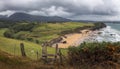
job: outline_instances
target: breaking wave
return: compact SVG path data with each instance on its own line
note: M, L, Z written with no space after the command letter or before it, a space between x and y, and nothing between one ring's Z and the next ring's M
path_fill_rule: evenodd
M87 39L86 40L90 42L92 41L96 42L94 41L101 42L103 41L108 42L116 42L120 41L120 31L119 30L112 27L112 25L110 26L111 25L107 25L107 27L102 29L98 31L99 32L92 35L94 36L91 36ZM120 28L120 23L119 26ZM114 24L113 23L113 25L114 25Z

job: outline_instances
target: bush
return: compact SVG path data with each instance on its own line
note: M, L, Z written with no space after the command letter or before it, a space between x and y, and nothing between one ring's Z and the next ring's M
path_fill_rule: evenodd
M32 42L33 40L33 38L27 38L27 40Z
M22 40L26 39L25 38L24 34L20 34L16 36L14 36L14 38Z
M75 66L86 65L86 66L88 65L93 66L97 64L101 64L105 62L106 62L106 63L110 61L110 62L115 63L117 63L120 59L120 55L119 57L120 53L120 44L119 42L115 43L104 42L100 43L95 42L93 43L82 43L80 46L76 47L70 47L68 50L68 57L69 61L68 59L69 64Z
M33 27L37 24L32 23L28 24L30 23L26 24L28 23L19 23L17 24L16 24L12 27L9 28L9 30L5 31L4 36L10 38L22 39L23 41L25 39L24 35L27 34L29 33L25 33L26 31L29 32L27 31L31 32ZM21 33L21 31L22 31L22 32ZM24 31L25 31L25 32L24 33ZM29 38L28 39L29 41Z
M15 32L24 31L32 31L32 28L36 25L33 23L29 23L31 24L17 24L12 27L12 29L16 30L15 31Z
M9 38L13 38L14 32L14 30L6 30L8 31L4 32L4 36Z
M39 44L39 40L35 40L36 43Z

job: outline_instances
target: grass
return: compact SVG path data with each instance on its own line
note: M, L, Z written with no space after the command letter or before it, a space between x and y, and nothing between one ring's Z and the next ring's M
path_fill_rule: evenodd
M32 29L33 32L31 32L32 34L30 35L35 35L36 33L39 37L38 38L40 42L47 41L48 41L54 38L58 37L61 32L67 30L72 30L79 27L88 26L93 26L93 24L91 23L87 23L73 22L67 22L65 23L51 23L45 24L41 24L37 26Z
M64 66L54 65L49 65L41 64L43 63L38 61L34 62L30 60L30 61L26 63L30 63L28 65L24 65L24 63L21 64L23 64L22 66L20 65L21 68L19 68L19 66L14 65L13 67L16 69L59 69L61 68L58 67L62 67L61 69L93 69L119 69L120 66L117 67L117 65L120 65L119 63L120 57L120 42L113 43L107 42L109 43L104 42L100 43L97 42L93 43L82 43L80 46L76 47L71 47L67 49L62 49L62 53L67 56L64 62L66 62ZM21 31L16 34L17 35L27 33L29 33L29 36L30 37L34 38L32 35L39 35L39 38L35 38L37 39L41 40L41 42L47 40L52 39L59 36L58 32L59 34L62 31L70 29L74 29L78 27L88 26L92 26L92 24L76 23L75 24L69 23L65 23L57 24L59 23L53 24L49 23L51 24L47 24L39 25L31 30L33 30L30 34L28 31ZM20 49L20 43L24 43L25 47L25 50L27 54L28 58L36 59L37 57L36 53L38 50L39 54L39 58L41 55L41 45L35 44L37 43L29 42L24 40L20 40L5 38L3 35L3 33L8 29L0 29L0 49L3 51L7 52L13 55L21 56ZM0 68L9 67L6 69L12 69L12 67L10 68L7 64L6 66L2 65L1 65L1 61L2 62L10 63L11 65L11 62L17 64L21 63L22 60L19 61L18 59L10 59L8 56L12 57L10 56L12 55L7 55L7 57L2 55L0 50L0 64ZM55 53L55 48L48 47L48 53ZM1 66L5 66L3 67L1 67Z
M74 29L86 26L91 26L95 25L92 23L88 23L74 22L66 22L64 23L49 23L35 24L31 25L32 26L33 27L28 29L30 30L27 29L26 31L24 30L20 31L22 30L20 30L17 32L13 34L12 33L13 38L24 40L34 42L41 44L46 41L49 41L60 36L62 33L61 32L69 30L74 30ZM20 23L21 24L17 24L13 26L14 31L16 29L24 29L29 26L24 25L25 23ZM28 22L27 24L26 22L26 24L30 25Z
M0 36L4 36L3 33L8 29L6 28L0 28Z
M2 52L0 49L0 69L119 69L120 67L120 62L119 64L120 58L120 42L112 43L108 43L105 42L101 43L85 43L81 46L85 46L83 47L74 47L71 49L68 50L71 51L71 54L69 51L68 57L67 55L67 59L65 59L63 65L57 64L44 64L43 62L37 61L31 61L30 59L26 58L18 57L14 57L14 55L11 55L5 52ZM102 44L103 46L106 50L101 49L101 48ZM76 53L73 49L73 48L77 50ZM95 50L93 51L95 52L90 51L89 49ZM95 46L93 47L91 49L91 46ZM92 49L95 48L97 49ZM72 65L71 63L72 60ZM81 48L83 49L80 49Z
M45 41L48 41L59 36L59 33L62 31L74 29L79 27L88 26L94 26L92 25L94 24L90 23L85 24L87 23L72 22L68 22L66 23L51 23L39 24L32 29L32 32L28 31L21 31L15 34L14 36L17 37L18 35L22 35L25 38L33 38L33 40L39 40L40 43L39 44L33 43L36 41L31 42L26 40L21 40L6 38L3 36L3 33L7 30L6 28L2 29L0 29L0 48L1 50L9 53L14 55L21 56L20 48L19 44L20 46L20 43L24 43L25 47L25 49L26 53L29 58L36 59L37 57L36 52L40 53L39 54L39 58L41 55L41 43ZM55 53L55 48L48 47L48 53L53 53L51 54ZM67 49L62 49L62 52L65 56L67 53ZM33 36L38 36L37 38Z
M36 59L37 57L36 53L38 50L39 54L39 58L41 55L41 46L37 44L31 42L27 42L18 40L12 39L1 37L0 38L0 49L11 54L21 56L20 47L20 43L24 43L25 47L25 49L26 53L29 58ZM47 51L48 49L48 53L54 54L55 52L55 48L49 47L48 47ZM65 54L66 52L65 48L63 51L62 49L62 53Z
M52 64L43 64L42 62L38 61L32 61L34 60L31 61L30 59L21 57L14 57L14 55L9 54L0 50L0 69L69 69L64 67L65 66L60 66L55 64L51 65Z
M4 37L3 34L6 29L0 29L0 48L1 50L9 53L14 55L21 56L20 47L20 43L24 43L25 47L25 50L28 57L33 59L37 59L37 57L36 53L38 50L39 56L40 58L41 54L41 45L36 44L32 42L25 41L13 39L7 38ZM53 53L51 54L55 53L55 48L49 47L48 48L48 53ZM66 54L66 50L65 49L61 51L63 52L61 53Z

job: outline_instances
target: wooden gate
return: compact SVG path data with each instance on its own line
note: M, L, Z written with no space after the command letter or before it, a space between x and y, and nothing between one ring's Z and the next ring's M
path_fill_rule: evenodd
M58 62L58 63L62 64L62 56L61 49L58 48L58 44L56 44L55 49L55 54L48 54L47 49L47 48L46 44L43 44L42 47L42 57L41 57L44 62L47 63L54 63Z

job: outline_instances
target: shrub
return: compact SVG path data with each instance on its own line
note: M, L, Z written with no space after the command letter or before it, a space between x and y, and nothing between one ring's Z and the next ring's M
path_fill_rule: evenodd
M35 40L36 43L39 44L39 40Z
M14 32L14 30L6 30L8 31L4 32L4 36L9 38L13 38Z
M14 28L15 32L24 31L32 31L32 28L36 25L33 23L28 24L24 24L20 23L22 24L17 24L12 27L13 30Z
M28 41L33 41L33 38L27 38Z
M68 60L69 64L75 66L86 65L86 66L88 65L93 66L97 64L101 64L105 62L106 62L106 63L110 61L110 62L117 63L120 59L120 55L119 57L120 53L120 44L119 42L115 43L105 42L99 43L96 42L92 43L82 43L80 46L76 47L72 47L68 48Z

